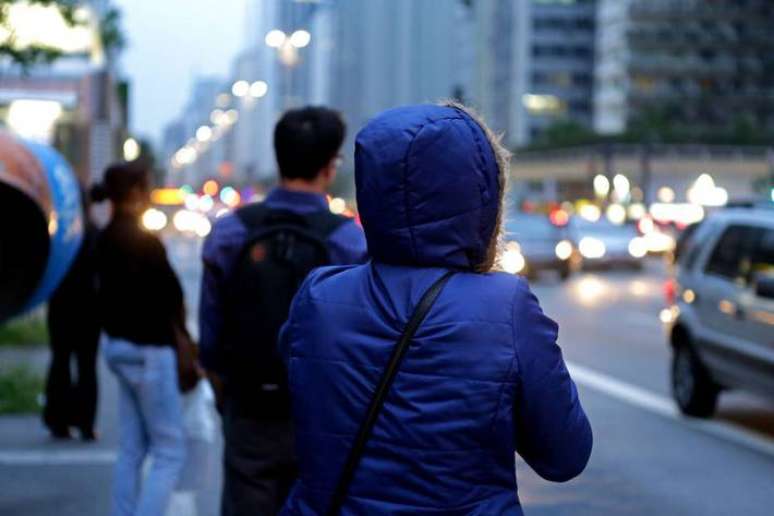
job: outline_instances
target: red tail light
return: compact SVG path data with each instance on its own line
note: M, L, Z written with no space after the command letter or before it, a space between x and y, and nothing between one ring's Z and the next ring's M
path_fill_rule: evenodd
M569 221L569 214L565 211L561 209L555 209L549 213L549 218L552 224L556 226L562 227L567 225Z
M676 281L673 279L669 279L665 281L663 288L665 298L667 306L671 306L675 304L676 300Z

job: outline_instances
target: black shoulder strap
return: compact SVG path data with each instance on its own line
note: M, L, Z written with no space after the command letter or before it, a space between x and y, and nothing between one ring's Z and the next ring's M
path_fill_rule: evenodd
M236 210L235 214L249 230L255 229L263 223L270 210L266 204L262 202L258 203L254 203L248 204Z
M350 219L344 216L335 214L327 210L321 210L304 215L308 225L314 233L320 235L323 239L327 239L332 233Z
M333 232L350 219L343 216L334 214L327 210L321 210L304 214L283 210L272 209L264 203L253 203L240 208L235 213L250 231L257 229L264 224L271 221L280 222L300 223L308 227L313 234L317 235L323 240L327 239Z
M336 516L347 495L348 489L363 452L392 383L397 373L403 358L415 333L430 310L453 273L449 271L433 283L423 295L408 322L394 348L362 422L360 426L335 490L327 512L328 516Z

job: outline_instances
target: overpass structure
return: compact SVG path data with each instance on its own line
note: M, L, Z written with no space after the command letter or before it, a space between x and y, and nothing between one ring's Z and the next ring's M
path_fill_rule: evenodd
M652 199L657 189L663 186L671 187L680 198L700 174L710 174L718 186L728 189L730 198L750 197L762 185L774 186L774 147L709 145L666 145L602 144L541 151L517 152L512 159L511 177L516 182L542 183L544 191L560 192L569 190L581 195L587 188L590 192L592 179L597 173L611 177L617 174L623 174L634 184L642 188L646 200Z

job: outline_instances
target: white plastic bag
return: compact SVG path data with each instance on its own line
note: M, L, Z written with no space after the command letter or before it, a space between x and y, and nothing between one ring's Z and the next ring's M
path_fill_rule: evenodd
M217 426L217 419L214 394L208 381L201 379L194 389L188 393L182 396L183 410L183 423L187 438L191 440L202 441L209 443L214 442L216 438Z
M172 494L165 516L197 516L200 512L197 507L196 497L194 492L189 491L177 491Z
M214 394L208 380L201 379L193 390L182 396L183 424L186 440L186 463L165 516L194 516L208 514L216 514L219 500L220 486L219 480L221 451L220 424L215 405Z

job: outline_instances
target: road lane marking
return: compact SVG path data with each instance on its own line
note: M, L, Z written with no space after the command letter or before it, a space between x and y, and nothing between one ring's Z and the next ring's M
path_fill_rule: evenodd
M682 416L672 400L607 375L574 363L567 362L568 370L576 383L602 393L619 400L681 423L687 426L718 438L726 440L772 457L774 457L774 440L760 433L726 421L693 419Z
M576 383L626 403L679 422L689 427L721 439L741 445L774 458L774 440L759 433L726 421L689 419L681 415L671 399L574 363L567 362L567 367ZM112 450L54 450L39 448L38 449L0 450L0 466L59 466L82 465L90 466L111 465L116 461L116 452Z
M117 455L115 451L109 450L48 450L40 448L38 449L0 450L0 465L7 466L59 466L82 465L109 465L115 462Z

